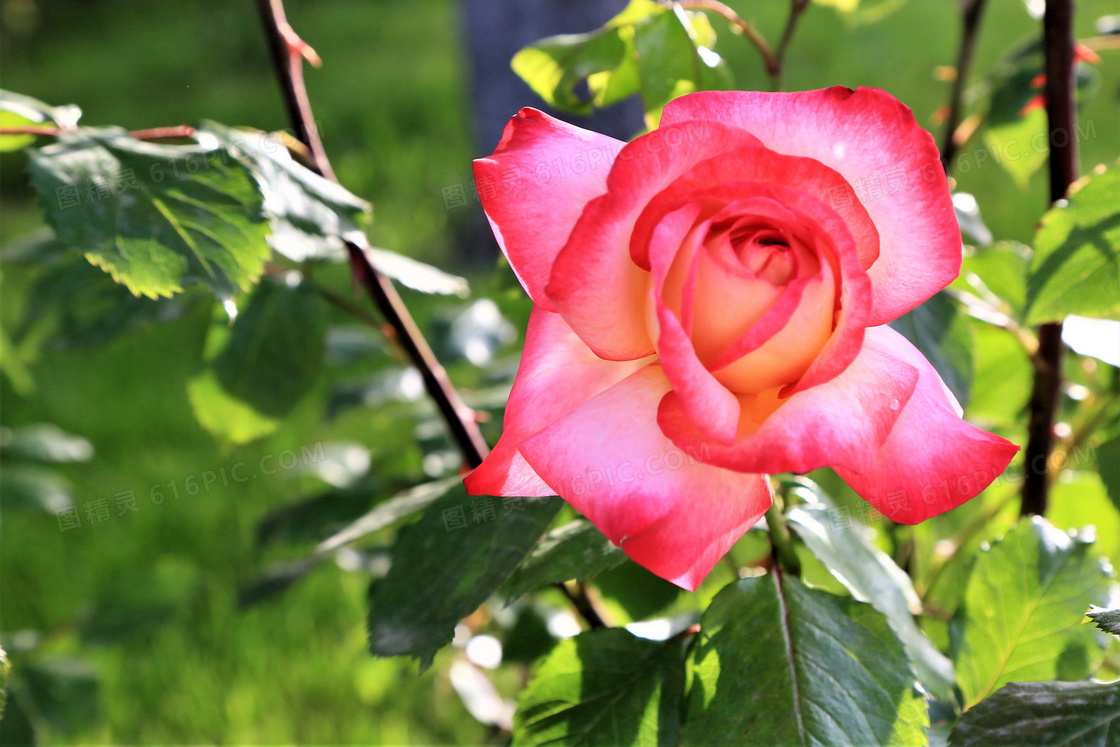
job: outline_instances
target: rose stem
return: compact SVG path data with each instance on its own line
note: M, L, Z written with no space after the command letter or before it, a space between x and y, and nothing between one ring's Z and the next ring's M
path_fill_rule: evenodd
M799 577L801 573L801 565L794 548L792 538L785 521L784 513L784 495L780 492L775 494L771 507L766 511L765 515L771 547L771 553L775 568L779 568L792 576Z
M346 241L351 270L355 281L364 287L392 329L393 335L422 375L428 393L436 403L467 464L477 468L489 450L478 428L473 411L464 404L439 363L391 282L373 266L363 248L352 242ZM302 75L302 61L305 53L294 44L295 36L285 18L282 0L257 0L257 5L268 41L275 70L288 113L299 140L308 148L313 169L325 177L337 182L318 134Z
M963 103L963 96L973 65L975 49L981 19L987 0L962 0L962 34L956 64L956 76L953 83L948 114L941 149L941 160L947 174L950 169L950 163L961 143L957 142L957 131L962 117Z
M1072 135L1076 119L1074 96L1074 69L1073 0L1047 0L1043 22L1043 34L1046 78L1045 91L1049 136L1049 160L1050 198L1052 203L1064 198L1078 171L1078 147ZM1061 321L1040 325L1038 332L1039 347L1033 359L1035 371L1033 389L1029 406L1028 441L1025 454L1025 478L1021 506L1021 515L1044 514L1047 507L1049 479L1048 463L1053 444L1053 423L1060 396L1062 354L1062 325ZM1035 466L1040 461L1041 469Z

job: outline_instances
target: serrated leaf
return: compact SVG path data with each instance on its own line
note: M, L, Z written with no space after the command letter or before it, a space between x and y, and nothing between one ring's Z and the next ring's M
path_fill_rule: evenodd
M914 675L902 646L885 617L868 604L808 588L797 579L777 573L732 583L718 594L702 617L701 631L689 654L688 709L681 741L694 744L772 745L777 744L878 745L923 743L927 718L924 700L916 691Z
M933 644L918 627L913 615L920 610L920 601L906 573L888 556L869 542L862 532L862 526L836 529L830 519L827 508L798 507L789 512L789 523L809 549L852 594L857 600L867 602L884 614L906 649L922 684L937 699L947 703L955 702L953 691L955 679L952 663Z
M313 387L322 368L324 338L326 330L326 309L316 290L307 282L264 278L254 291L245 310L234 321L228 342L213 364L217 378L226 392L265 416L276 418L285 416Z
M518 745L671 745L678 743L680 724L680 701L683 688L685 643L679 638L658 642L637 637L623 629L603 629L582 634L560 642L542 663L520 697L514 721L513 744Z
M29 151L31 182L59 239L103 269L136 294L154 298L176 294L188 283L203 283L220 298L227 299L240 290L247 290L259 277L270 252L266 239L268 232L261 195L251 174L237 161L195 146L160 145L135 140L119 128L86 128L62 133L55 144Z
M954 747L986 747L990 745L1031 745L1037 747L1087 747L1094 745L1113 747L1120 743L1120 683L1052 682L1009 683L994 694L967 711L952 731L949 742Z
M1093 605L1086 615L1100 630L1116 635L1120 635L1120 608L1115 608L1107 609Z
M372 209L369 203L295 161L283 143L274 135L260 131L233 129L212 121L204 121L199 128L202 141L208 135L214 138L222 149L245 166L256 179L264 199L263 209L268 215L272 230L268 243L277 251L298 263L312 258L342 261L346 256L343 240L348 239L364 244L365 238L360 228L369 222Z
M1060 319L1070 314L1093 317L1120 318L1120 167L1114 166L1092 176L1067 200L1059 203L1044 215L1034 241L1035 252L1028 281L1028 323L1033 324Z
M964 311L960 303L945 291L941 291L919 306L888 324L907 338L931 363L962 406L968 406L973 370L973 350L975 343L975 335L971 318Z
M579 519L549 532L511 576L507 585L509 597L515 598L546 584L569 580L590 578L603 571L619 566L627 560L627 556L588 521Z
M416 523L402 529L393 547L391 569L384 578L373 582L370 591L369 638L371 653L380 656L410 655L419 658L426 669L437 650L452 641L454 626L495 591L537 542L563 503L559 498L541 500L480 498L469 499L460 487L430 506Z
M1088 551L1092 543L1062 532L1040 518L1022 519L1010 533L978 556L968 581L963 598L950 627L954 662L966 709L973 706L1007 682L1050 679L1075 680L1089 676L1102 654L1093 637L1093 629L1079 624L1090 604L1105 599L1108 573Z

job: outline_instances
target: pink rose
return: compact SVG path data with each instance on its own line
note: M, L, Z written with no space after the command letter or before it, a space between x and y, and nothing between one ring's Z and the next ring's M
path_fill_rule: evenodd
M961 268L961 240L938 150L907 107L882 90L837 88L797 93L709 92L683 96L665 107L660 128L627 144L566 124L528 107L511 119L494 154L473 164L480 195L495 236L534 304L522 360L507 407L502 438L484 463L465 479L471 494L563 497L639 564L686 589L695 589L727 550L772 504L768 474L833 467L856 492L893 521L913 524L953 508L976 495L1001 474L1019 447L964 422L957 402L924 356L887 324L952 282Z

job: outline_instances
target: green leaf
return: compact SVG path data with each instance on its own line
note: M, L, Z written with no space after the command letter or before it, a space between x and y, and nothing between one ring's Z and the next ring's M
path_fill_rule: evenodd
M1097 462L1100 477L1106 488L1108 496L1112 503L1120 511L1120 436L1101 444L1098 448Z
M962 406L968 405L973 369L973 350L975 343L975 335L971 318L964 311L960 303L945 291L941 291L919 306L890 323L891 327L907 338L931 363Z
M604 629L582 634L560 642L543 662L520 697L514 723L513 741L514 745L672 745L677 744L680 727L680 701L683 688L685 643L678 637L662 642L639 638L623 629Z
M118 128L89 128L63 133L56 143L40 149L29 149L31 182L58 237L138 295L152 297L171 296L193 281L203 283L222 300L250 287L259 277L270 252L266 239L268 232L261 195L252 176L240 163L219 151L207 151L195 146L159 145L135 140Z
M986 246L992 243L992 233L982 219L977 201L973 195L965 192L954 192L952 198L956 217L963 235L973 239L982 246Z
M1065 201L1061 201L1044 215L1034 241L1035 252L1028 282L1028 323L1033 324L1060 319L1070 314L1094 317L1120 318L1120 167L1114 166L1090 177Z
M798 506L789 513L790 524L812 552L852 594L859 601L868 602L885 615L915 666L919 680L933 696L947 704L956 701L953 692L955 677L951 662L934 646L917 625L913 615L921 610L920 600L907 575L890 557L870 543L863 533L861 526L835 528L830 520L829 509Z
M433 294L454 295L465 298L469 295L469 285L464 278L447 273L437 268L397 253L382 249L369 248L367 252L374 266L384 275L420 292Z
M986 747L990 745L1032 745L1038 747L1087 747L1091 745L1115 745L1120 743L1120 683L1066 682L1028 682L1007 684L994 694L966 712L951 733L950 744L954 747Z
M52 513L74 504L73 491L70 482L55 471L33 466L4 464L0 472L0 505L7 507L18 507L35 508Z
M313 387L322 368L324 339L326 331L326 309L316 290L307 282L301 282L294 273L285 280L266 278L257 286L246 308L234 321L228 343L214 362L215 373L225 391L263 415L274 418L285 416Z
M702 617L700 634L690 651L688 707L682 742L696 744L774 745L779 744L878 745L923 743L927 718L924 700L914 688L914 676L903 647L883 615L868 604L810 589L797 579L773 572L762 578L743 579L721 590Z
M420 659L422 668L429 666L436 651L451 641L455 624L472 612L498 588L539 539L562 505L560 498L539 500L481 497L469 499L460 487L429 507L419 521L402 529L392 551L392 564L388 575L372 584L370 591L369 638L372 653L379 656L410 655Z
M22 149L35 142L36 136L29 134L22 135L0 135L0 152L8 152ZM26 118L12 111L0 108L0 128L16 128L37 125L35 121Z
M1001 88L995 94L987 126L983 133L984 143L989 153L996 154L994 158L1020 188L1025 189L1034 173L1038 171L1047 160L1048 149L1046 139L1046 114L1044 109L1038 107L1024 115L1000 98L1006 94ZM1037 73L1019 72L1011 82L1017 86L1024 81L1029 82Z
M24 335L44 319L52 320L42 347L52 350L70 350L88 348L108 343L122 335L148 324L173 321L181 317L190 305L183 297L153 299L134 295L125 287L116 283L106 274L79 257L73 257L71 261L61 262L39 277L28 294L22 327Z
M730 84L726 66L718 55L704 44L714 43L714 34L706 17L701 14L690 14L676 7L672 12L667 12L635 26L634 50L637 58L637 68L647 127L652 130L658 126L663 108L672 99L697 91L729 88Z
M343 239L365 245L365 238L360 228L369 223L372 209L368 202L354 195L340 185L325 178L296 162L278 136L260 131L233 129L212 121L205 121L199 127L200 141L209 144L205 136L213 137L222 149L242 164L256 179L264 199L264 210L268 215L272 231L268 241L276 251L298 263L312 258L338 260L346 259Z
M220 442L230 444L245 444L274 432L280 426L281 420L263 415L247 404L227 393L223 388L212 368L207 368L187 382L188 397L193 411L200 425Z
M1092 605L1086 616L1101 630L1112 634L1120 636L1120 608L1106 609Z
M686 11L647 0L631 0L627 7L599 30L590 33L549 37L521 50L513 59L512 68L539 95L550 105L569 112L585 115L639 92L642 96L648 128L656 128L663 106L674 98L694 91L726 88L731 86L730 73L721 58L711 48L715 42L715 32L704 13ZM587 82L589 97L582 98L575 89L583 81Z
M11 128L30 126L50 126L73 127L81 116L81 110L74 106L53 107L36 99L0 89L0 127ZM15 151L26 147L35 141L36 135L2 135L0 139L0 152Z
M990 303L1013 318L1021 319L1026 300L1026 277L1031 255L1029 247L1013 241L1004 241L976 250L963 258L960 277L950 286L971 293Z
M1094 629L1079 624L1090 604L1105 599L1108 571L1088 552L1092 542L1068 535L1037 517L1021 520L1011 532L978 556L951 626L953 658L966 709L974 705L1008 682L1049 679L1078 680L1091 674L1102 653L1094 640Z
M43 718L52 728L67 734L73 734L95 722L97 717L99 681L96 672L86 659L66 657L54 657L22 663L19 671L26 687L19 692L22 697L26 691L27 698L25 702L33 706L35 714Z
M620 565L627 560L627 556L588 521L580 519L553 530L534 548L532 552L510 577L507 587L510 598L516 598L527 592L546 584L569 580L591 578L600 572Z
M622 64L627 53L627 46L621 36L621 29L616 28L584 34L562 35L545 38L519 51L512 59L511 67L547 104L558 109L576 114L587 115L592 111L592 101L581 98L576 92L576 86L591 75L612 72ZM612 91L611 98L617 100L636 92L636 85L630 90ZM609 83L609 77L599 77L599 91L605 92Z

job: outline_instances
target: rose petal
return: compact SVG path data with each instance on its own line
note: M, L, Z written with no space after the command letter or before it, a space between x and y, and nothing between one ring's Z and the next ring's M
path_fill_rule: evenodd
M576 336L558 314L535 307L530 316L522 359L505 411L503 434L492 452L465 480L468 492L475 495L516 496L536 497L554 493L536 474L517 450L517 444L583 404L593 397L644 366L645 361L611 362L600 359Z
M705 449L711 453L710 464L745 472L807 472L826 465L848 465L865 470L872 465L918 383L918 369L889 354L869 336L856 359L839 375L824 384L795 393L784 401L777 398L777 390L741 397L742 416L735 445L731 446L708 442L685 414L675 393L666 396L659 406L658 422L664 432L680 447L694 451Z
M653 268L655 312L658 320L658 334L657 347L663 368L674 389L680 394L682 405L699 429L710 437L722 443L733 442L740 414L738 400L702 364L693 345L679 318L664 300L665 281L677 253L682 264L692 265L690 259L697 250L696 237L707 229L706 223L693 230L693 224L703 207L702 203L692 203L668 215L663 219L653 237L655 259Z
M838 172L847 181L832 185L835 200L849 200L853 204L843 212L858 241L861 237L851 221L861 202L878 232L880 256L869 269L875 299L870 325L882 325L920 304L957 277L961 264L961 240L946 179L933 137L917 124L910 109L889 94L877 89L835 87L796 93L729 92L701 92L677 98L664 108L662 126L713 116L743 128L760 138L770 149L815 159ZM847 189L850 185L862 193L857 201Z
M654 418L659 401L672 388L660 365L650 364L522 443L521 451L538 475L640 565L684 588L694 590L732 544L756 522L770 505L769 484L764 476L738 473L704 464L702 454L689 455L676 447L659 429Z
M617 155L608 178L607 193L589 203L577 222L566 245L557 256L546 291L552 302L580 337L603 359L630 360L650 355L655 349L646 330L645 305L649 275L630 258L629 243L634 221L652 197L697 162L758 141L750 133L713 122L694 122L663 128L635 139Z
M565 123L535 109L526 107L510 120L492 156L474 161L474 175L483 207L498 243L521 283L535 303L549 310L555 310L544 291L556 256L564 245L587 202L606 191L606 179L615 156L625 145L621 141ZM578 174L574 167L576 163L583 165Z
M1019 448L1004 439L975 427L961 419L959 406L931 364L900 334L887 326L868 329L867 342L916 368L920 375L914 394L905 405L889 437L879 450L873 463L861 468L837 466L836 471L855 491L893 521L914 524L952 509L977 495L1002 473Z

